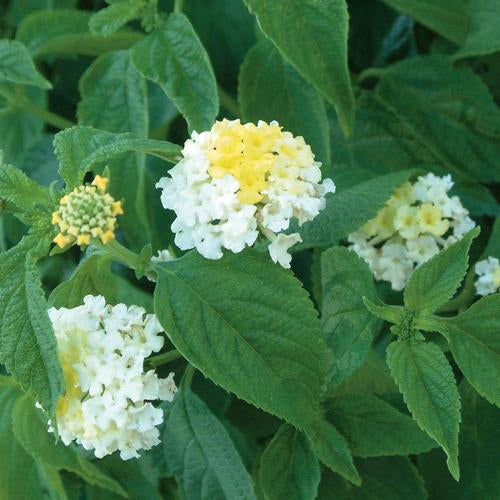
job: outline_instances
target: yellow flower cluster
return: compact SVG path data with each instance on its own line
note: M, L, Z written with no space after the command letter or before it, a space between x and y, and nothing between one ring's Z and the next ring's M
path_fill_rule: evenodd
M114 231L116 223L116 216L123 213L121 202L115 200L106 191L108 180L100 176L96 176L91 185L78 186L69 194L61 197L59 209L52 214L52 224L58 226L60 231L54 241L61 249L76 242L77 245L89 245L92 239L99 238L104 245L115 237Z
M240 202L246 204L256 204L264 198L262 192L268 185L267 178L273 167L279 165L282 156L286 156L287 160L286 165L291 167L301 154L300 160L302 164L313 164L314 157L309 146L305 144L302 138L289 138L276 122L269 124L261 121L256 125L252 123L242 124L237 120L233 121L223 120L215 124L212 130L215 134L214 149L208 152L209 165L208 172L211 177L217 179L229 173L239 182L240 188L238 194ZM283 174L287 176L286 169L281 169ZM304 152L308 158L303 160Z

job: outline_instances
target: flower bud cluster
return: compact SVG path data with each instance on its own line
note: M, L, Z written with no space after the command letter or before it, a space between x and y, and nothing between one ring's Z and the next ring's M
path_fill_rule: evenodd
M60 231L53 241L62 248L74 243L81 246L90 244L91 240L99 238L102 243L106 244L115 237L114 231L116 224L116 216L123 213L121 202L115 200L106 191L108 180L97 175L91 185L85 185L75 188L70 194L63 196L60 200L59 209L52 214L52 224L57 225Z
M376 279L390 282L394 290L402 290L414 269L451 244L462 238L475 224L457 196L449 196L448 191L454 186L450 176L438 177L431 173L421 177L413 184L408 182L401 186L374 218L348 237L350 248L367 262Z
M161 200L165 208L174 210L177 216L172 226L177 246L184 250L195 248L206 258L217 259L222 257L224 248L236 253L240 252L247 246L253 245L260 233L272 241L269 250L273 260L289 268L291 257L288 253L288 248L301 240L299 234L287 235L281 232L288 230L292 218L297 218L299 225L313 219L325 207L325 195L336 190L331 179L326 179L321 183L320 163L315 161L313 153L302 137L294 137L291 133L282 131L277 122L265 122L241 124L239 120L215 122L210 131L198 134L194 132L182 151L183 159L169 171L169 177L162 178L156 185L163 190Z
M146 357L161 350L164 340L161 327L154 315L146 315L141 307L119 304L115 306L107 305L103 296L85 296L83 305L70 309L50 309L49 314L55 333L66 385L66 392L58 402L56 410L57 429L63 442L67 445L74 440L88 450L94 450L95 456L99 458L117 451L124 460L139 456L138 451L142 449L147 450L160 442L157 426L163 422L163 412L152 405L151 400L172 400L176 389L172 373L165 379L159 379L153 370L144 372L143 364Z
M500 260L491 256L486 259L477 262L475 266L475 271L478 278L475 282L475 287L478 295L486 296L500 291Z

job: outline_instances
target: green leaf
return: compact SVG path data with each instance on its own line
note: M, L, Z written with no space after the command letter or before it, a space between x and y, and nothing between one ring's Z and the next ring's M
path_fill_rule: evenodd
M377 213L398 187L408 180L415 172L411 170L405 170L381 176L361 183L337 193L328 195L325 208L312 222L307 222L301 227L294 225L291 232L300 232L303 242L294 246L295 250L310 248L316 246L331 246L336 244L350 233L355 231L371 218L375 217Z
M89 28L92 33L107 36L115 32L130 21L138 17L143 7L140 2L131 2L127 1L124 2L113 4L93 14L89 21Z
M500 417L500 410L489 404L482 398L467 383L461 383L460 392L463 405L463 421L461 425L460 440L460 459L461 479L458 483L452 480L446 473L446 466L441 454L435 450L427 454L418 457L419 468L424 477L431 498L446 500L462 500L483 499L494 500L500 496L500 483L497 479L500 475L500 464L498 460L498 451L500 444L500 429L498 425Z
M256 123L260 120L271 121L276 120L286 130L303 137L320 161L330 164L330 149L329 126L325 107L322 99L313 87L309 84L296 72L294 68L283 60L278 52L269 41L263 40L249 51L241 68L239 78L239 100L244 120Z
M62 370L60 366L56 341L47 311L47 305L36 265L37 256L46 255L49 245L47 238L38 234L33 234L23 238L17 246L0 255L0 296L4 299L0 300L0 357L6 368L16 379L25 390L30 392L50 414L54 414L56 404L64 389L64 382Z
M427 500L427 495L423 480L407 457L384 457L382 458L357 460L363 482L361 487L356 487L339 476L328 471L323 472L317 500L330 500L334 498L340 500L402 500Z
M22 393L19 388L10 377L0 377L0 445L2 452L0 456L0 499L28 499L43 498L43 489L38 476L37 465L27 453L14 436L12 429L12 410L17 399Z
M18 398L14 405L12 413L12 421L14 434L25 450L33 459L37 463L41 463L57 470L65 470L75 473L89 483L126 497L126 493L118 483L99 470L96 466L79 455L77 451L71 446L65 446L60 440L56 445L54 436L47 431L47 422L41 410L36 408L34 400L28 394Z
M284 424L280 428L261 456L259 471L259 484L267 500L308 500L315 499L320 478L320 472L319 463L311 449L307 439L302 433L289 424Z
M53 86L37 71L29 53L24 45L17 41L4 39L0 41L0 82L7 82L26 85L31 85L45 89L49 89Z
M458 45L461 45L465 38L468 30L467 7L467 0L462 0L382 0L387 4L396 9L415 18L419 22L443 36Z
M404 292L404 301L407 308L414 311L434 312L441 306L450 300L462 281L468 266L468 254L472 241L479 233L479 226L467 233L463 238L437 254L414 271L411 276Z
M90 127L76 126L58 133L55 137L54 144L55 152L60 164L60 173L70 189L81 184L85 174L98 164L111 160L126 153L139 152L150 154L171 162L176 162L179 158L181 148L177 145L164 141L138 138L129 133L115 134Z
M343 247L335 247L322 253L321 260L321 269L323 293L322 314L322 326L328 346L333 350L333 356L330 376L333 384L338 385L363 364L364 360L370 349L374 336L378 332L381 322L364 307L362 296L376 297L372 274L365 262L353 252Z
M54 54L62 56L85 55L95 56L107 52L118 50L127 49L144 37L141 33L130 31L117 32L107 37L101 35L91 34L88 30L88 25L91 14L80 10L62 9L58 10L39 10L25 17L21 23L16 33L16 39L25 44L32 56L37 57L48 54Z
M347 442L344 437L334 426L324 419L310 426L306 430L306 434L310 441L311 447L318 458L331 470L338 473L356 485L361 485L361 480L357 470L353 462L352 456Z
M176 347L187 360L214 382L245 400L300 427L321 418L320 397L326 369L327 349L323 340L316 311L299 282L292 274L273 264L269 258L251 250L238 254L228 254L219 260L207 260L194 251L179 259L155 266L158 276L154 299L155 311L161 324Z
M160 85L169 98L173 101L188 123L189 130L201 132L210 128L215 120L219 107L215 77L207 54L188 19L182 13L173 13L150 34L134 46L131 53L133 63L142 75Z
M363 302L367 310L372 314L379 318L392 323L396 324L400 324L403 320L407 314L405 308L401 306L388 305L380 301L380 299L376 298L375 302L373 302L369 299L367 297L363 297Z
M498 327L500 323L500 294L495 294L483 298L471 306L467 311L453 318L439 318L434 315L433 319L436 327L444 333L449 342L451 351L456 362L471 385L484 397L493 404L500 406L500 335Z
M483 253L483 257L485 258L489 256L492 256L500 259L500 217L497 217L494 223L489 239L488 243Z
M452 475L458 482L459 476L458 453L458 437L460 417L460 399L452 369L440 348L431 343L397 341L390 344L387 351L387 362L408 407L419 426L440 444L448 457L447 464Z
M335 106L344 135L349 135L353 127L354 119L354 101L347 64L347 48L348 14L345 0L275 0L271 2L264 0L244 0L251 12L257 16L261 28L269 39L270 38L284 56L306 80L313 84L328 101Z
M420 429L412 418L402 413L392 406L376 396L367 394L350 394L329 399L326 403L328 419L345 437L354 456L370 457L381 456L417 454L428 451L438 445L424 433Z
M382 79L376 88L376 95L386 107L411 129L417 140L444 166L453 174L464 176L473 181L490 182L500 182L500 166L497 160L500 153L500 112L486 86L476 74L464 67L454 67L450 59L442 55L431 55L408 59L383 69L368 70L365 74L378 76Z
M170 410L163 437L165 455L168 466L180 483L186 497L190 499L211 500L217 498L255 499L251 479L242 462L226 429L203 402L190 390L188 383L183 382Z

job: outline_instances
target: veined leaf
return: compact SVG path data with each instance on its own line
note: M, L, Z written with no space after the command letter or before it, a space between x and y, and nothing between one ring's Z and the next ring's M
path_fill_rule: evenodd
M350 135L354 121L354 101L347 64L347 48L348 14L345 0L275 0L271 2L267 0L244 0L251 12L257 16L261 28L277 47L284 56L298 71L304 78L315 86L329 102L335 106L344 135Z
M299 430L288 424L284 424L280 428L261 456L259 471L259 484L267 500L309 500L315 498L320 478L319 462L310 447L308 440Z
M500 406L500 294L495 294L482 298L463 313L453 318L440 318L433 315L433 324L444 333L449 342L451 351L456 362L471 385L484 397L493 404Z
M330 374L332 385L338 385L363 364L365 358L369 351L374 337L382 323L366 309L363 303L363 296L367 295L374 299L376 297L372 274L365 262L353 252L345 248L335 247L322 253L321 260L321 271L323 292L322 317L322 326L327 343L333 352L332 365Z
M404 170L375 178L361 183L337 193L327 195L326 206L313 221L307 222L301 227L294 224L291 232L300 232L303 242L294 246L295 251L316 246L331 246L336 244L350 233L355 231L371 218L375 217L377 213L398 187L408 180L415 172L411 170Z
M142 3L138 1L134 2L129 2L128 1L109 5L109 6L94 13L89 20L89 28L92 33L108 36L115 32L130 21L131 21L137 18L144 7Z
M133 47L131 54L133 63L142 75L160 85L166 94L174 103L185 118L191 131L201 132L210 128L215 120L219 107L215 77L206 52L188 19L182 13L173 13L151 33Z
M168 466L182 486L186 498L205 500L220 498L256 499L251 480L226 429L203 402L193 393L187 384L183 382L170 410L163 438L165 455Z
M18 398L14 405L12 413L12 422L14 434L19 442L36 463L40 463L58 470L65 470L75 473L89 483L100 487L124 497L127 496L120 484L105 474L93 464L80 456L74 448L66 446L60 441L56 444L54 436L47 431L47 422L43 415L42 411L36 408L34 400L29 395L23 395Z
M157 265L158 280L154 300L156 314L173 343L186 359L214 382L243 399L298 426L305 426L321 418L320 398L326 369L327 349L322 337L319 321L313 306L299 282L290 273L275 265L265 256L250 250L239 254L228 254L219 260L206 260L194 251L174 261Z
M239 99L244 120L256 123L260 120L270 121L277 120L282 127L296 135L301 135L310 146L313 152L320 160L328 165L330 161L330 149L329 126L325 107L322 99L313 87L300 76L293 67L282 59L279 53L270 42L262 40L248 52L240 71L239 82Z
M36 69L29 53L24 45L17 41L4 39L0 41L0 82L7 82L28 85L33 85L45 89L50 89L52 86Z
M468 254L472 241L479 233L479 228L477 227L470 231L460 240L440 252L413 272L405 289L404 294L405 305L409 310L432 312L450 300L460 284L467 270L468 264Z
M439 347L432 343L397 341L390 344L388 348L387 361L392 374L402 393L408 407L419 426L438 442L444 450L448 458L447 463L452 476L458 481L459 477L458 452L458 437L460 417L460 400L452 369Z
M135 43L143 38L143 34L132 31L117 32L107 37L89 33L88 24L91 14L80 10L62 9L57 10L40 10L34 12L23 19L16 32L16 39L25 44L32 56L37 57L47 54L52 54L72 56L78 54L95 56L107 52L129 48Z
M55 151L60 163L60 173L70 189L82 183L85 173L97 165L129 152L141 152L162 158L167 161L174 162L178 160L180 155L180 147L169 142L138 138L129 133L115 134L88 127L76 126L58 133L55 137L54 143Z
M418 454L428 451L438 445L423 432L419 428L413 419L374 395L364 394L352 394L331 398L326 402L327 414L329 420L345 437L354 456L371 457L380 456Z
M56 341L47 311L47 304L41 284L40 276L36 266L37 257L46 255L49 245L49 239L34 233L23 238L17 246L0 255L0 357L5 366L25 390L30 392L52 416L54 412L56 404L64 389L64 382L62 370L60 366Z

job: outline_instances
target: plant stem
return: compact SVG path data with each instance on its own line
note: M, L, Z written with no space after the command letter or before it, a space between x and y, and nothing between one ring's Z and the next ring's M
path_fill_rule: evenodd
M446 312L457 311L461 312L467 308L474 300L475 292L474 282L475 274L474 267L471 267L465 279L465 283L463 288L459 295L458 295L440 308L438 311L439 313Z
M174 7L174 12L182 12L183 8L183 0L175 0Z
M8 102L11 107L20 109L40 118L51 125L62 130L63 129L71 127L75 125L73 122L57 114L53 113L34 104L24 95L12 92L8 89L0 85L0 93Z
M99 244L101 252L109 256L114 260L121 263L127 267L134 270L139 270L141 266L141 261L139 255L133 252L122 245L115 239L105 245Z
M218 95L221 106L228 110L232 114L237 117L241 115L240 111L239 106L236 100L229 94L219 85L217 87Z
M152 367L157 367L175 360L183 357L176 349L172 350L152 357L146 360L147 364Z
M196 370L195 367L190 364L188 364L184 373L185 382L188 387L191 386L192 381Z

